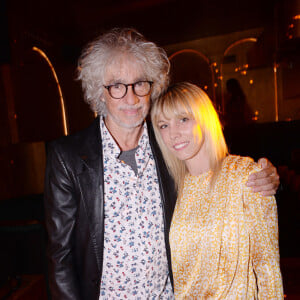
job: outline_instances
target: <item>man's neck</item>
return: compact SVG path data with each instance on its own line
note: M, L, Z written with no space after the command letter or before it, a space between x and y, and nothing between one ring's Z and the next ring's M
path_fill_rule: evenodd
M126 151L131 150L137 147L138 143L143 131L143 124L140 125L136 127L130 128L122 127L110 122L106 122L104 118L104 120L105 124L110 133L118 145L121 150L122 151Z

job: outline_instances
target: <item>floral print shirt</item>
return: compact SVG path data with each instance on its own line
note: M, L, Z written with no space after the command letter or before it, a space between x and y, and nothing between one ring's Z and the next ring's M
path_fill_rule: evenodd
M100 294L100 299L174 299L172 288L168 274L168 268L164 235L163 212L155 163L151 149L146 124L144 124L143 133L139 141L135 155L137 166L137 176L131 167L118 159L120 153L120 149L106 127L103 118L100 119L100 125L103 147L104 181L104 221L105 225L103 267Z

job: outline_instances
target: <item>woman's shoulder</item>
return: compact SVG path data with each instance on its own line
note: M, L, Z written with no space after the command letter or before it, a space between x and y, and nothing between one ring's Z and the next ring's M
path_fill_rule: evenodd
M226 176L233 178L237 180L245 182L248 178L248 177L251 173L259 171L260 169L259 165L251 158L250 157L235 155L228 155L224 160L222 164L222 168L221 172Z
M228 155L224 160L222 165L222 169L226 169L235 172L240 172L238 173L245 172L247 173L252 172L259 171L260 169L259 165L250 157L235 155Z
M229 155L224 159L222 167L225 171L223 174L227 181L227 188L230 189L231 194L237 192L236 194L243 195L243 204L247 207L255 210L260 209L274 209L276 206L274 197L269 197L263 196L259 193L253 193L250 187L247 186L246 183L250 174L262 170L259 166L252 158L235 155Z

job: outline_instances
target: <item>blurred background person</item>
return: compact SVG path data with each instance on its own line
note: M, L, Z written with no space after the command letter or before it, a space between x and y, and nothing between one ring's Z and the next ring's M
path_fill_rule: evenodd
M225 123L224 122L225 127L229 129L233 129L253 123L252 117L253 113L247 101L246 97L240 84L238 80L234 78L226 80L226 90L227 90L225 98L225 113L224 117Z

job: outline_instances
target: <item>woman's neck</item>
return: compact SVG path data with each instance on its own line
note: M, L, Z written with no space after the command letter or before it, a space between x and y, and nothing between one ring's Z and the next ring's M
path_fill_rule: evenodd
M205 149L201 149L197 154L197 155L190 159L186 161L185 162L187 168L190 174L194 176L197 176L206 172L210 170L211 168L209 156L206 152Z

